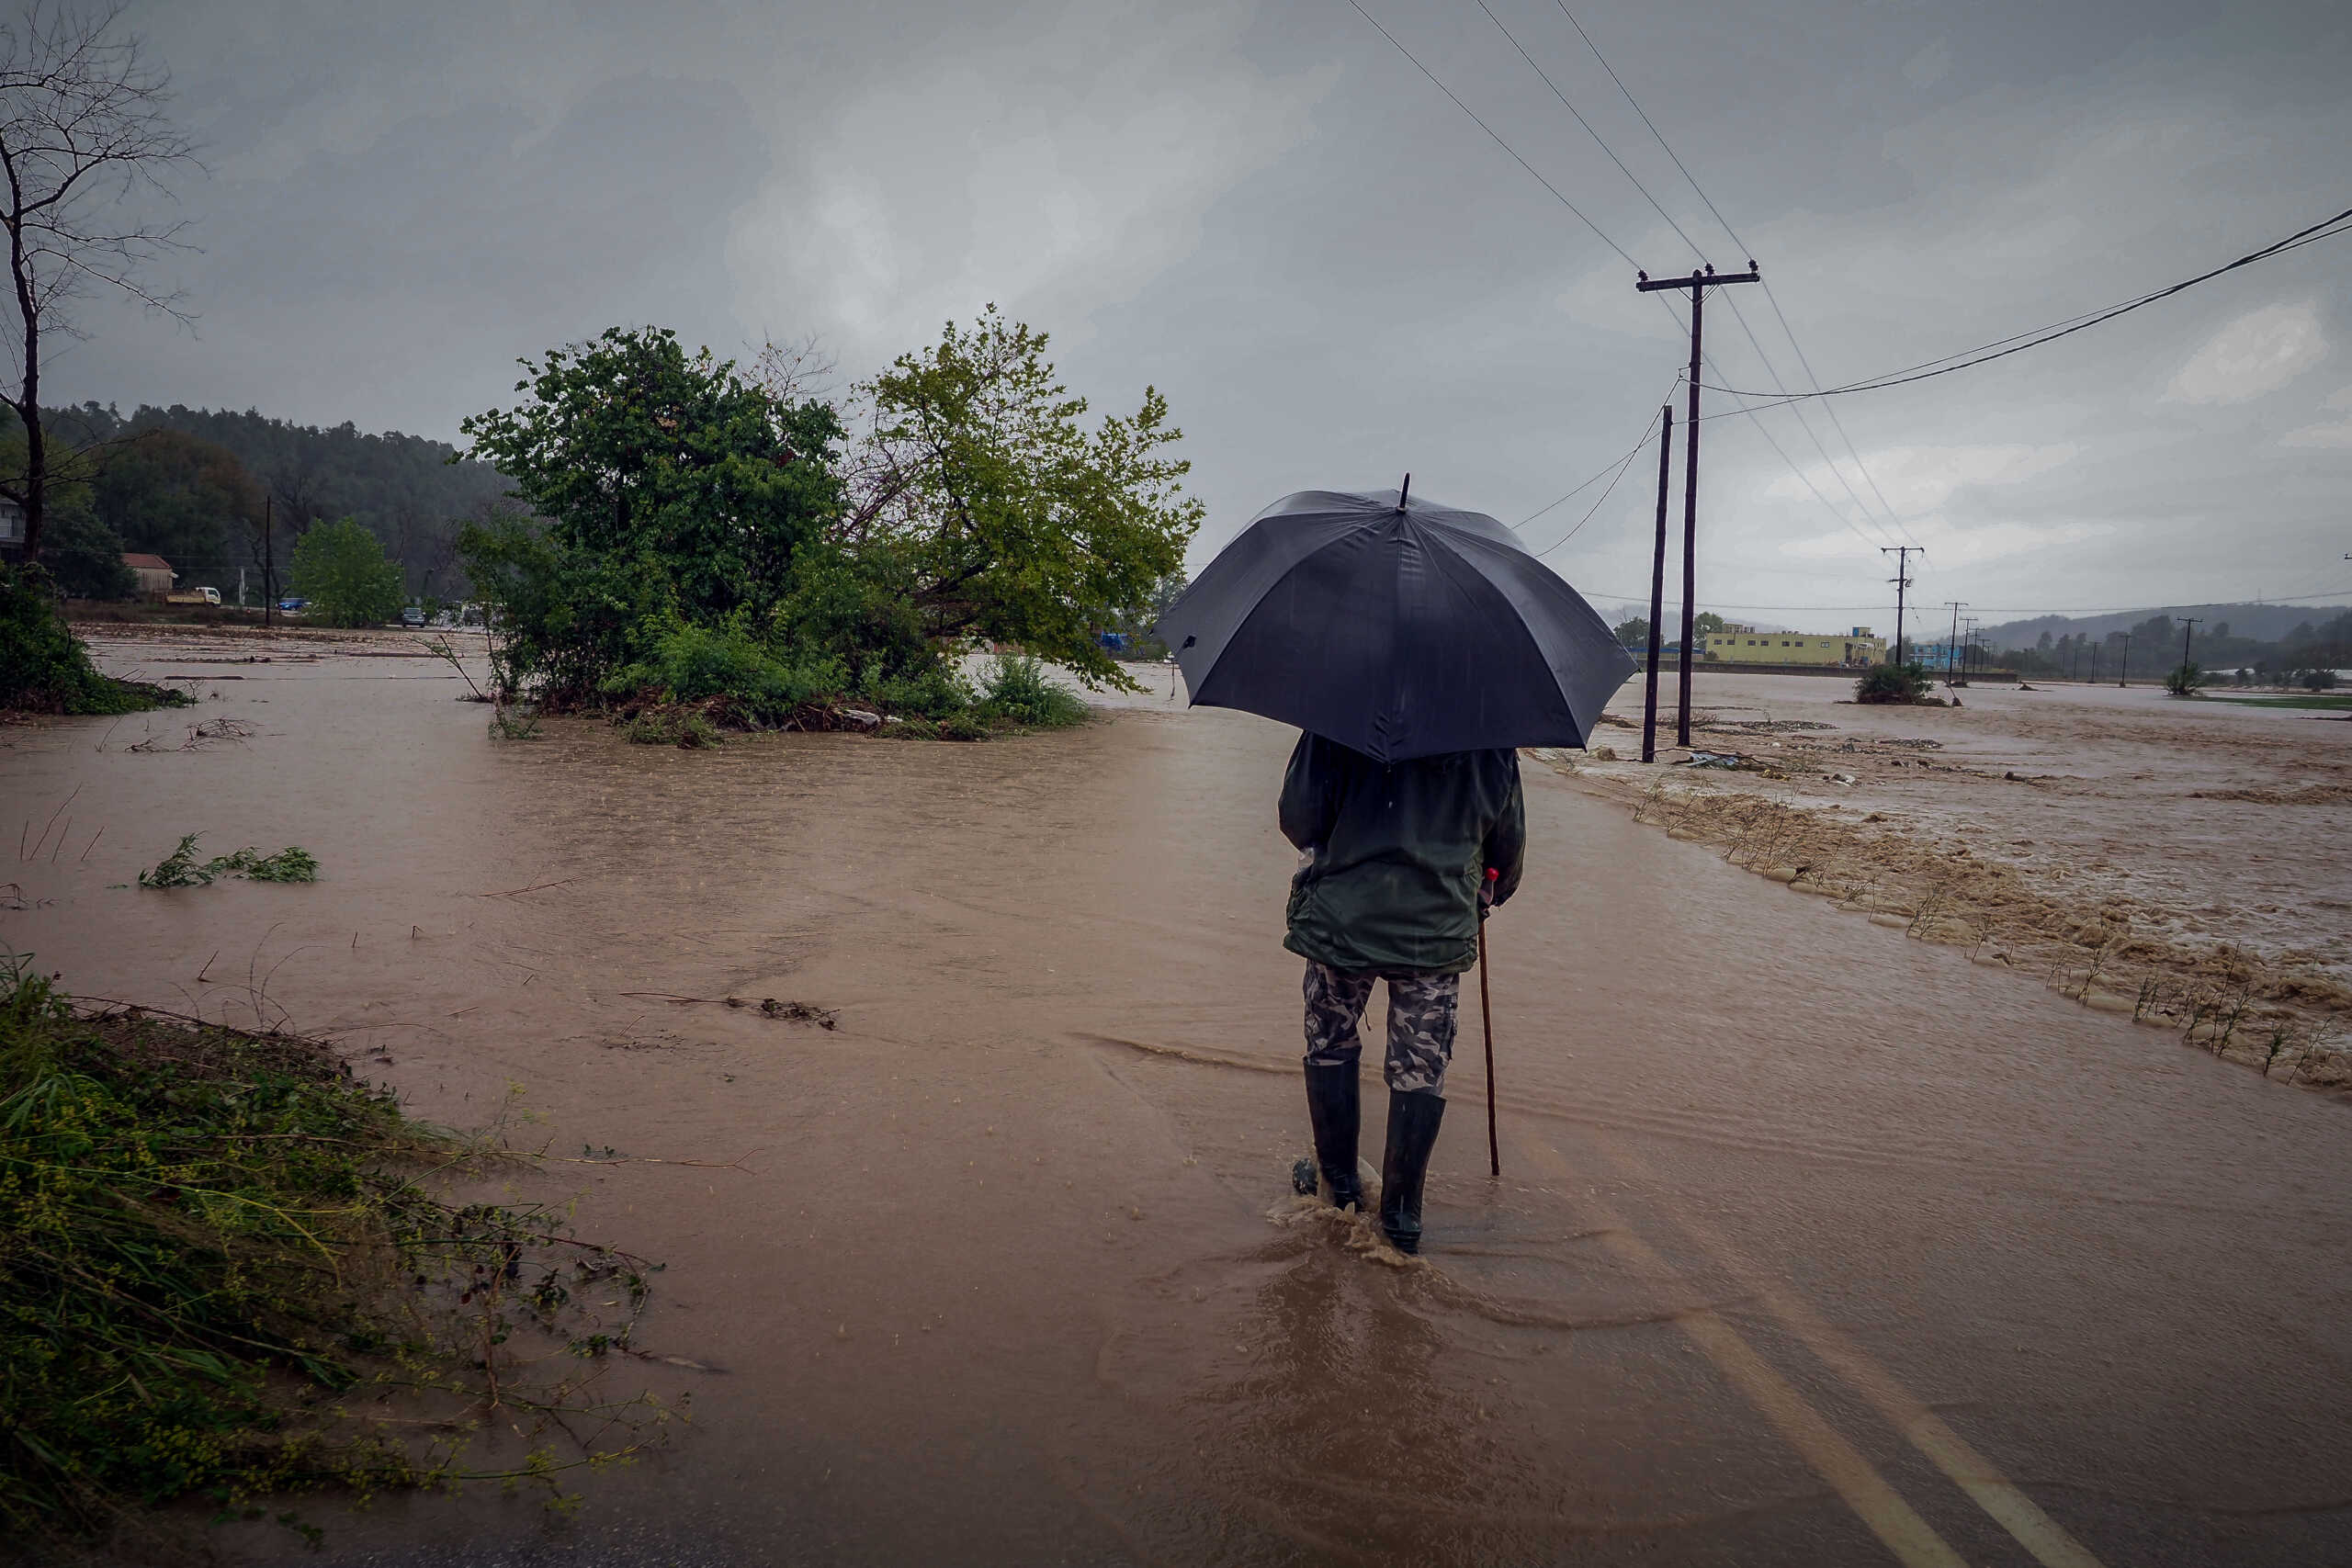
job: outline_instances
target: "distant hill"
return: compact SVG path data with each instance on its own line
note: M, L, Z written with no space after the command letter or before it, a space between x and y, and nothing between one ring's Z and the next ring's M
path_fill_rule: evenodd
M2304 623L2318 628L2342 615L2352 605L2326 605L2232 603L2164 606L2088 616L2045 615L1980 628L1978 637L1995 648L2032 647L2046 634L2055 638L2072 636L2102 638L2112 633L2132 630L2154 615L2203 619L2206 629L2226 623L2233 636L2268 641L2285 639Z
M399 432L362 433L349 423L322 429L257 412L143 405L127 416L114 407L87 403L47 412L46 423L76 446L162 429L178 432L229 451L259 488L252 506L268 497L281 569L293 539L316 521L355 516L379 536L389 555L403 563L411 592L448 594L464 592L455 556L458 526L502 497L509 486L488 464L459 460L450 444ZM194 579L225 585L242 567L257 575L261 558L257 531L245 522L218 527L195 548L182 544L172 550L174 565Z

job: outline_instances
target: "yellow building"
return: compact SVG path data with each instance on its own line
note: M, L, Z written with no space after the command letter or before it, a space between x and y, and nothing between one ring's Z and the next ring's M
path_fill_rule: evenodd
M1858 668L1885 661L1885 642L1865 626L1852 627L1848 634L1833 635L1760 630L1751 626L1727 624L1721 631L1705 635L1701 644L1703 660L1715 663L1799 664Z

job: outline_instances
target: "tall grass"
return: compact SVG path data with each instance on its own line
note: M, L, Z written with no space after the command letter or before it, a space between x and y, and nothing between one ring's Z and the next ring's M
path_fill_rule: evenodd
M445 1203L419 1178L482 1152L406 1118L390 1095L356 1081L331 1050L311 1042L119 1012L80 1011L22 958L0 959L0 1524L21 1548L92 1540L139 1525L153 1506L197 1495L233 1514L288 1490L440 1486L462 1481L467 1410L488 1401L525 1426L591 1407L576 1376L533 1377L517 1358L527 1331L591 1357L625 1341L645 1283L635 1261L569 1240L552 1217L534 1210ZM571 1320L570 1286L594 1277L630 1305L620 1325ZM570 1461L543 1448L514 1473L550 1473ZM436 1403L393 1415L380 1400L402 1392Z

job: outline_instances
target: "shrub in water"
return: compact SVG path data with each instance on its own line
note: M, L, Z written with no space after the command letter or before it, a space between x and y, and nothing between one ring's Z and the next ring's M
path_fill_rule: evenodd
M1867 704L1906 704L1916 702L1927 694L1930 682L1925 667L1915 661L1903 664L1885 663L1870 667L1856 682L1856 702Z
M0 567L0 707L64 715L116 715L156 707L187 705L192 699L169 687L113 680L97 671L86 650L59 614L48 576L39 566Z
M1086 722L1087 710L1083 702L1072 693L1049 682L1042 662L1035 657L999 656L981 679L981 708L988 716L1000 717L1018 725L1035 728L1064 728Z

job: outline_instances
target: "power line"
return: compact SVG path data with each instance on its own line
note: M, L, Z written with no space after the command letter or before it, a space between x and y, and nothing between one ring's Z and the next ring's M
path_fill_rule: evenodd
M2029 607L1992 605L1985 607L2018 616L2055 615L2091 615L2155 614L2220 603L2207 602L2117 606ZM1782 604L1704 601L1713 608L1809 613L1884 608L1884 601L1873 599L1826 604ZM2352 592L2352 581L2318 592L2295 595L2271 595L2260 602L2242 602L2254 608L2263 604L2297 604ZM1634 594L1594 588L1581 591L1589 597L1631 601L1646 598L1646 593Z
M1650 431L1657 427L1658 421L1655 415L1645 429L1643 437L1618 463L1607 487L1579 521L1551 545L1532 553L1539 558L1549 555L1573 538L1607 501L1634 459L1647 445Z
M1589 51L1616 85L1620 92L1699 198L1733 243L1745 253L1747 248L1684 163L1679 157L1655 123L1642 107L1623 79L1614 70L1588 32L1566 6L1564 0L1555 0L1563 15L1570 23ZM1853 462L1901 537L1916 545L1916 536L1912 536L1871 474L1856 445L1832 412L1832 423ZM1808 380L1816 390L1820 388L1819 378L1814 372L1785 315L1772 293L1768 280L1763 285L1767 298ZM1862 501L1813 431L1800 417L1799 422L1831 469L1865 515L1870 515L1870 509ZM1778 385L1781 385L1781 378L1761 344L1745 319L1735 299L1730 299L1735 320L1758 354L1759 359ZM1636 178L1637 188L1643 188L1643 195L1665 216L1665 210ZM1694 250L1700 249L1671 218L1667 220ZM1633 178L1631 172L1611 152L1611 159ZM1582 116L1578 115L1579 123L1583 123ZM1873 517L1873 526L1879 525ZM1485 0L1480 0L1483 8Z
M2070 320L2052 330L2041 329L1882 375L1805 393L1774 393L1757 390L1740 394L1777 401L1792 401L1885 389L1938 377L1996 360L2055 341L2168 298L2228 273L2324 240L2352 233L2352 208L2204 273L2135 298ZM1712 386L1708 389L1733 393L1736 389Z
M1486 0L1476 0L1478 6L1600 148L1620 170L1701 261L1712 263L1702 248L1689 235L1577 109L1488 6Z
M1401 54L1482 130L1487 135L1524 170L1540 184L1557 200L1581 221L1611 250L1631 265L1634 259L1604 231L1578 207L1547 179L1507 141L1497 132L1441 79L1403 44L1400 40L1364 8L1359 0L1349 0L1350 5L1387 40ZM1803 472L1763 428L1758 421L1758 431L1789 468L1793 475L1846 526L1854 527L1852 521L1827 501ZM1669 318L1680 325L1680 318L1675 314L1672 305L1660 297L1660 305L1668 310ZM1645 198L1651 199L1653 207L1657 205L1653 197L1649 197L1645 187L1642 187L1639 181L1635 179L1636 187L1643 190ZM1612 152L1610 155L1622 170L1624 166ZM1589 485L1600 478L1597 474L1594 478L1584 482ZM1707 363L1708 368L1715 369L1711 358ZM1866 541L1875 544L1867 535L1862 535ZM1634 178L1630 170L1625 170L1629 179ZM1596 133L1592 133L1597 142L1600 140ZM1762 356L1762 349L1758 344L1758 352ZM1569 498L1566 494L1558 499L1564 501ZM1507 29L1503 29L1507 38L1510 37ZM1608 151L1606 143L1602 142L1603 150ZM1543 75L1541 69L1537 67L1538 74ZM1749 335L1752 344L1754 339L1751 332ZM1528 62L1532 66L1533 62L1531 57ZM1590 134L1590 127L1587 125L1586 129ZM1572 496L1577 491L1573 491L1567 493ZM1497 25L1499 29L1501 25L1498 19ZM1562 103L1567 102L1563 95ZM1577 488L1580 490L1586 486L1581 485ZM1552 504L1556 505L1560 502L1556 501ZM1548 85L1550 78L1545 77ZM1533 521L1532 516L1526 521ZM1583 119L1578 116L1580 124ZM1575 112L1571 105L1571 113ZM1673 222L1669 216L1668 222ZM1521 51L1523 58L1525 51Z
M1710 262L1703 249L1679 224L1625 162L1566 96L1546 72L1494 12L1485 0L1477 0L1477 4L1492 23L1596 144L1683 242L1703 262ZM1917 543L1870 476L1858 449L1838 425L1839 435L1846 443L1850 457L1871 486L1894 525L1892 532L1873 515L1868 503L1864 502L1809 423L1799 414L1798 423L1859 511L1883 536L1890 538L1899 536L1906 540ZM1670 146L1625 85L1574 17L1562 3L1560 8L1601 66L1671 160L1736 245L1740 243L1738 237ZM1727 296L1736 322L1767 371L1785 393L1786 389L1768 353L1733 299ZM1789 333L1792 347L1796 350L1801 365L1806 363L1802 349L1797 344L1783 313L1781 320L1783 331ZM1812 376L1808 364L1807 374L1815 389L1819 386L1818 378ZM1835 513L1837 509L1824 497L1819 498Z
M1555 0L1561 11L1635 112L1708 209L1743 254L1749 254L1747 247L1706 195L1668 143L1578 21L1561 0Z
M1635 265L1634 260L1571 200L1538 171L1478 115L1356 0L1347 0L1352 7L1500 147L1626 264Z

